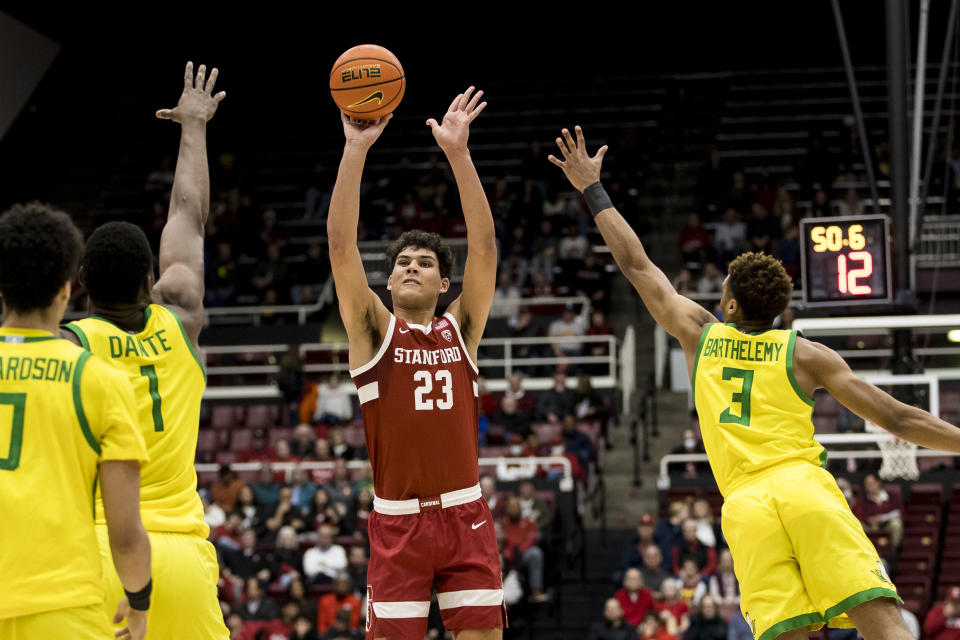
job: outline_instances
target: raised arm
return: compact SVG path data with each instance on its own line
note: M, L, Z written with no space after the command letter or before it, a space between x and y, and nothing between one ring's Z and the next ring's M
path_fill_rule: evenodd
M162 232L159 256L159 278L153 289L153 301L172 307L180 318L192 342L196 344L204 322L203 247L205 226L209 212L210 191L206 142L206 124L214 115L220 102L226 95L224 91L211 95L219 72L215 67L206 79L206 66L201 64L194 78L193 63L188 61L184 75L184 88L176 108L156 111L157 118L177 121L181 126L181 139L167 221Z
M331 198L327 224L329 256L342 318L350 342L349 357L351 369L356 368L370 361L379 347L389 321L389 313L379 298L369 287L357 243L361 180L367 152L383 131L392 116L360 125L341 112L346 141L336 181Z
M479 102L484 92L476 91L472 86L454 99L439 125L435 119L426 120L436 140L448 159L460 194L461 204L467 229L468 252L465 265L461 295L448 307L448 311L456 318L471 356L476 361L477 349L485 327L496 286L497 252L495 230L490 207L468 149L469 125L486 106L486 102Z
M902 403L874 385L856 376L842 357L828 347L799 337L795 354L795 368L798 383L812 398L812 391L818 388L824 388L842 404L858 416L880 426L899 438L932 449L960 453L960 429L921 409Z
M582 193L590 187L587 197L598 228L621 270L640 295L644 304L659 325L679 340L689 361L692 362L704 326L717 320L712 314L695 302L677 293L666 276L648 257L640 240L627 222L612 205L600 185L601 164L608 147L602 146L594 157L588 157L582 129L577 125L576 142L567 129L562 130L562 138L558 137L556 141L564 160L549 155L549 161L561 168L573 187ZM601 204L591 203L591 196L598 192Z

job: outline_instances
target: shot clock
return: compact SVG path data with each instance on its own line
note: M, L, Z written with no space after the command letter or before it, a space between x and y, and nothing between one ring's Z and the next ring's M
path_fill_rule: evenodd
M809 307L888 303L892 301L891 273L888 217L882 215L862 216L807 218L800 221L802 289L802 304Z

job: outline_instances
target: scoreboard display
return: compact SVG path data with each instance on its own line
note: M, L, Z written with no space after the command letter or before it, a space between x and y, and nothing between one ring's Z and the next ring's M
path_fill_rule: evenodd
M889 219L881 214L858 216L807 218L800 220L802 296L803 305L809 307L842 306L861 304L880 304L892 302L892 289L889 232Z

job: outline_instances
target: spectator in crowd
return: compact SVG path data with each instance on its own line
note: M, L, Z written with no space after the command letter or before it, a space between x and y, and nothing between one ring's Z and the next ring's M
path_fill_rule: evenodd
M692 509L692 517L697 523L697 538L706 546L716 548L726 546L723 537L722 531L719 522L715 522L712 509L709 501L703 498L699 498L693 502Z
M317 600L310 596L309 592L302 579L299 576L292 579L288 585L286 592L288 600L296 603L300 609L301 615L307 618L311 622L310 627L314 628L316 624L317 608Z
M329 432L329 441L331 451L335 459L348 461L356 459L359 457L354 448L349 445L346 439L346 433L343 427L332 427Z
M924 624L924 635L931 640L960 640L960 586L953 586L948 589L944 602L937 604L928 612Z
M664 562L663 566L665 571L673 573L673 546L682 539L681 530L681 524L689 518L690 512L688 504L684 501L675 501L669 505L670 515L668 519L658 521L655 529L654 538L661 550Z
M250 485L245 485L240 491L235 508L242 515L243 521L243 527L251 529L259 536L263 534L265 527L265 521L272 513L272 509L273 505L261 505L257 504L253 490Z
M208 491L202 489L199 493L204 511L204 520L212 532L226 521L226 512L216 503L212 502Z
M527 583L530 589L530 601L537 603L549 600L549 596L545 593L543 575L544 561L543 552L538 545L540 541L540 531L535 521L523 517L521 505L518 496L511 496L507 501L504 527L505 545L503 551L505 557L509 564L525 570L527 574Z
M643 565L641 569L645 585L651 590L656 600L662 599L662 586L665 580L673 578L668 571L664 569L663 556L659 546L655 545L649 545L644 549L643 556Z
M622 555L621 567L624 571L630 568L642 569L644 565L644 555L647 548L656 546L654 539L655 522L651 514L647 513L641 515L637 527L637 536L627 547Z
M320 637L315 630L312 622L309 616L302 613L295 620L293 633L289 636L289 640L320 640Z
M288 463L299 462L299 458L293 456L289 441L281 438L276 441L274 445L274 453L269 460L272 462L277 462Z
M312 584L330 584L339 572L347 569L347 559L345 549L340 545L334 543L335 529L327 524L322 524L317 533L317 544L309 549L304 554L303 562L304 574Z
M718 569L709 579L709 592L718 607L721 617L729 621L733 616L735 611L739 610L740 602L740 591L738 582L733 570L733 561L731 553L727 548L719 553Z
M748 250L772 254L776 240L780 237L781 231L780 221L775 219L766 208L756 202L751 209L751 214L747 224Z
M498 278L498 283L494 294L494 298L490 312L489 317L493 319L499 318L516 320L522 299L522 291L520 286L514 281L512 273L506 269L502 269Z
M677 580L671 578L664 581L662 585L663 600L655 604L656 608L664 618L671 617L676 621L678 632L685 632L689 625L689 607L682 597L679 584Z
M214 532L213 538L217 547L222 551L234 550L239 549L242 545L241 540L244 529L242 514L236 511L233 511L228 514L224 524L220 525Z
M536 522L541 531L549 529L552 522L553 514L545 501L536 497L534 483L530 480L522 480L519 485L519 499L521 506L522 517L532 520Z
M607 324L606 317L603 311L595 309L590 313L590 323L585 335L592 336L608 336L613 335L613 329ZM589 347L589 355L594 356L607 356L609 353L609 344L602 342L596 342L594 343L588 343ZM595 366L597 371L603 369L603 366L592 365L589 370L593 371Z
M875 474L871 473L865 476L863 483L865 498L861 515L864 528L868 531L885 531L891 535L894 549L899 549L903 536L903 523L902 519L903 507L902 502L898 494L889 494Z
M207 273L206 297L208 306L222 306L230 304L234 299L236 291L238 275L237 270L237 264L232 254L232 248L230 242L218 242L216 246L217 255Z
M697 213L692 212L687 215L686 225L680 229L678 236L678 244L681 256L687 267L693 271L699 271L703 264L712 258L712 250L710 234Z
M211 486L211 494L213 501L226 513L231 512L234 508L241 489L244 485L237 477L235 473L228 465L225 464L220 466L218 473L218 481Z
M497 493L496 480L494 476L489 475L485 475L480 478L479 482L482 496L487 503L493 517L497 521L501 520L505 513L506 505L505 501L500 499Z
M336 612L333 625L326 630L321 637L321 640L361 640L365 637L360 630L351 627L351 622L352 612L345 609Z
M708 262L704 264L703 272L697 282L697 292L700 294L720 294L725 276L719 269L714 262Z
M318 385L316 403L312 418L314 423L329 424L342 424L350 421L353 417L353 403L351 395L342 385L339 374L334 371L325 382Z
M598 261L596 256L591 252L584 257L582 262L578 264L573 275L573 288L576 295L589 298L595 309L604 310L609 309L609 294L611 281L604 268Z
M773 217L780 221L781 229L785 230L794 224L798 222L801 217L795 206L795 203L792 195L784 186L780 186L777 191L777 196L774 202L771 210Z
M478 387L478 402L481 417L485 416L488 417L494 414L497 410L497 398L489 389L486 377L479 374L477 383Z
M706 578L700 575L696 561L692 556L687 556L682 562L678 578L682 598L691 608L695 607L703 596L707 593L707 587Z
M706 454L702 442L697 436L695 430L688 428L683 430L683 442L670 451L671 454ZM706 460L701 462L687 462L685 465L684 477L694 478L700 474L709 471L709 464Z
M677 623L673 616L668 614L664 615L649 610L644 616L643 620L637 631L637 637L642 640L677 640L679 633L679 628Z
M509 395L505 394L501 398L499 411L490 416L490 422L503 428L504 434L504 438L509 441L510 436L515 434L525 439L531 432L531 416L527 414L520 412L517 400Z
M750 625L744 617L738 605L728 622L728 630L726 640L755 640L753 632Z
M333 477L330 482L323 487L329 495L331 502L344 506L343 515L354 500L354 495L353 486L350 482L345 460L341 458L337 458L334 463L334 472Z
M250 577L245 580L244 600L239 610L241 616L246 620L272 620L279 617L279 611L275 602L264 594L262 590L260 581L255 577Z
M244 621L238 612L233 612L225 615L225 621L228 628L230 640L246 640L243 635L243 629Z
M362 603L353 593L349 576L345 573L338 573L333 580L333 591L320 598L318 608L318 630L323 633L334 624L337 613L342 610L350 611L349 628L354 629L358 627L361 619Z
M517 316L516 322L507 322L510 329L510 337L517 338L533 338L542 336L541 327L535 322L533 314L528 308L522 308ZM539 345L533 344L519 344L514 347L513 353L516 358L528 358L539 357L544 353ZM528 375L538 370L538 367L530 365L514 368Z
M564 308L560 318L553 320L548 327L548 336L552 338L572 338L581 337L586 334L587 326L582 316L576 314L572 304L568 303ZM559 358L581 356L583 349L583 343L579 341L559 340L553 343L553 349L555 356Z
M684 268L672 279L672 285L679 294L684 295L690 295L696 293L696 282L692 272L690 269Z
M546 447L539 441L539 435L534 431L532 431L525 436L522 455L528 457L539 457L546 454Z
M519 373L512 373L508 379L508 388L504 391L504 396L508 396L516 400L518 412L531 416L535 414L537 405L537 401L535 395L526 391L523 386L523 376Z
M296 426L294 430L294 436L291 445L291 450L292 454L304 460L314 459L315 453L315 436L314 431L309 424L301 423Z
M589 436L578 429L578 423L576 417L572 414L565 414L562 420L562 430L561 432L565 442L567 452L576 456L581 465L585 469L589 469L591 461L595 460L596 454L593 444Z
M299 579L302 562L302 556L299 547L296 530L290 526L283 526L277 533L275 545L270 558L271 564L271 570L273 578L280 586L285 587L294 579Z
M857 497L849 480L843 477L837 477L837 483L838 487L841 491L847 501L852 513L860 520L863 520L862 512L863 508L862 502Z
M694 559L699 573L703 576L708 576L715 571L717 563L715 549L706 546L697 538L698 524L694 519L690 518L682 522L681 539L676 542L673 548L673 572L678 575L681 570L681 564L684 558L690 556Z
M295 602L287 601L281 606L279 618L272 621L264 627L268 638L282 638L287 639L294 633L296 620L301 614L299 607Z
M291 498L293 505L302 512L308 511L314 495L318 489L317 485L310 481L306 471L299 467L292 469L290 487L292 493Z
M801 261L800 254L801 249L800 244L799 229L799 225L795 223L789 226L784 232L783 236L777 245L775 256L783 265L788 275L794 280L795 286L799 286L799 281Z
M717 253L717 260L722 270L726 270L727 265L743 250L746 240L746 225L741 219L740 213L735 208L727 208L724 212L722 220L715 232L715 241Z
M615 597L622 607L624 620L628 623L634 625L639 625L642 621L643 616L646 612L654 609L654 600L651 591L644 586L642 575L640 570L631 568L624 573L621 589L616 592Z
M697 611L690 617L690 626L683 635L683 640L727 640L727 624L719 614L717 603L710 595L705 595L700 601Z
M355 585L362 590L367 584L367 579L368 557L364 544L354 544L350 546L348 553L348 560L347 573L351 580L351 584Z
M540 394L537 409L538 418L554 424L559 424L562 417L566 415L575 413L577 396L574 390L567 388L566 382L567 376L563 371L557 371L554 375L551 389L544 391Z
M562 435L558 434L552 438L549 444L549 455L553 457L564 457L570 462L570 472L574 480L578 482L582 482L586 481L586 473L575 454L568 452L565 441ZM559 465L551 465L547 470L547 477L552 479L564 477L565 472L564 467Z
M276 380L276 384L282 394L292 421L297 423L298 419L297 405L304 388L304 374L303 367L304 363L299 352L299 345L291 344L281 357L278 364L279 370ZM312 453L312 449L297 455L303 457L307 454Z
M238 462L244 462L267 461L273 457L273 452L267 443L267 433L265 429L261 428L257 428L253 432L251 443L247 449L239 453L237 458Z
M636 628L625 621L623 609L619 600L614 597L606 600L604 607L604 619L592 624L586 640L636 640L637 636Z
M844 197L839 206L839 215L844 216L854 216L863 215L865 209L864 204L860 199L857 190L851 186L845 192Z
M834 215L833 210L827 192L823 189L816 189L813 196L808 214L808 217L829 217Z
M333 522L339 527L339 523L343 516L338 511L336 506L330 499L328 492L324 489L320 487L314 495L306 517L306 521L309 527L317 529L323 524Z
M348 510L347 514L342 523L342 533L353 535L362 539L366 539L368 528L368 522L370 514L373 510L373 490L367 487L363 487L355 492L355 497L354 502Z
M241 547L236 550L227 550L223 552L223 561L233 574L243 579L255 578L261 582L265 583L269 581L271 576L269 556L265 553L257 549L257 536L251 529L246 529L241 534Z
M279 495L281 484L277 482L268 462L263 462L258 471L258 477L256 482L252 483L251 487L256 503L266 509L271 509L276 505L279 500Z

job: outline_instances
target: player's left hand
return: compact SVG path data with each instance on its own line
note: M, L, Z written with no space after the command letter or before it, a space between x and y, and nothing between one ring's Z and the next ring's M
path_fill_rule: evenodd
M218 68L211 69L210 76L206 78L206 66L201 64L194 78L193 62L187 62L184 74L184 88L177 106L173 109L161 109L156 112L157 118L173 120L182 124L186 121L191 120L209 121L215 113L219 104L227 96L223 90L214 95L212 93L218 74Z
M118 604L116 612L113 619L114 624L118 624L125 619L127 620L126 626L115 632L115 636L120 640L143 640L146 634L147 620L146 611L135 610L130 608L128 598L123 598Z
M426 124L430 127L438 144L445 153L466 151L469 134L469 125L482 111L488 104L480 101L484 91L475 91L475 87L471 86L463 93L454 98L440 124L433 118L427 120Z
M573 187L582 193L586 187L599 181L602 162L604 156L608 149L606 145L602 146L592 159L587 153L585 140L580 125L575 127L576 142L568 129L562 129L562 137L555 138L557 145L564 159L563 161L550 154L547 159L555 165L561 168Z

